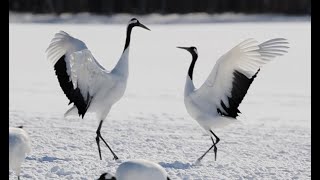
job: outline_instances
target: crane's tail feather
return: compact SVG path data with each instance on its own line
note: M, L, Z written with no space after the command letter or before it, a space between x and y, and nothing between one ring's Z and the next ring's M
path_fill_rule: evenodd
M64 116L65 118L71 116L78 116L78 110L76 106L74 106L76 105L72 106L69 110L65 112Z

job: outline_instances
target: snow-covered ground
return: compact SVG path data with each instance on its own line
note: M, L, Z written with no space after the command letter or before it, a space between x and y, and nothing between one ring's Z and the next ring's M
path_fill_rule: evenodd
M130 73L126 92L124 96L111 110L102 128L102 134L121 160L116 162L107 148L102 144L102 161L100 160L95 140L95 132L99 122L90 115L82 119L76 117L66 119L62 116L68 108L68 101L60 88L52 66L46 59L45 50L53 36L58 30L63 30L84 41L97 59L107 69L112 69L120 56L124 46L126 22L113 24L21 23L9 23L9 88L10 92L9 111L9 125L14 126L23 125L31 139L32 151L22 166L21 179L97 179L104 171L114 174L119 164L129 159L147 159L161 164L172 179L311 179L311 72L310 68L311 56L311 30L310 21L269 22L217 23L150 24L141 20L151 31L137 28L133 30L130 53ZM194 71L195 86L199 87L209 74L218 57L249 36L261 42L271 38L282 37L287 38L290 43L289 53L264 66L249 90L240 107L241 114L239 123L214 131L221 139L218 145L217 161L214 161L214 152L209 153L199 165L193 163L211 144L210 138L186 112L183 101L183 90L188 67L192 57L186 52L176 48L176 46L196 46L200 55ZM11 172L10 179L16 179L15 174Z

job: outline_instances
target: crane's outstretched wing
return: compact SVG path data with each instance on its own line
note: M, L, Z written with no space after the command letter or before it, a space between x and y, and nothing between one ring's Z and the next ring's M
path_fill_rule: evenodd
M239 112L238 107L246 94L248 89L259 71L261 66L273 59L274 57L282 55L286 52L288 42L282 38L275 38L277 39L272 39L260 44L254 39L248 39L242 42L218 59L215 65L207 79L199 89L195 91L195 96L210 102L209 104L214 104L217 112L221 115L236 118Z
M79 116L84 116L89 106L93 96L96 91L101 87L102 83L108 83L109 80L108 73L95 59L84 43L80 40L73 37L65 32L61 31L58 33L56 33L49 46L46 51L47 55L47 59L54 64L54 68L61 87L66 96L70 100L69 104L73 103L77 107Z

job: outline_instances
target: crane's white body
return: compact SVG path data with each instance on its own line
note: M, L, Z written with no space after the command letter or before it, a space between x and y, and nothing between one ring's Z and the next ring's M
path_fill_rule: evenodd
M134 159L136 160L131 160L121 163L117 169L116 172L115 176L112 175L108 173L104 173L100 176L99 180L170 180L170 179L167 174L163 167L162 167L158 164L147 160L141 159Z
M226 110L221 106L221 100L227 108L230 107L228 98L233 98L231 93L233 88L235 88L233 82L235 78L233 72L237 71L239 72L249 79L253 77L261 67L261 66L270 61L275 57L281 55L286 52L284 49L289 47L283 46L288 43L283 38L279 38L275 39L272 39L261 44L253 39L248 39L240 43L218 59L214 67L203 85L198 89L196 89L191 78L187 75L185 84L184 99L185 107L192 118L196 120L206 131L216 128L224 127L232 122L236 122L234 117L222 116L217 112L217 108L223 113L228 114Z
M167 180L167 175L166 171L158 164L150 161L139 159L137 160L131 160L123 163L117 168L116 175L116 179L119 180Z
M67 68L67 72L73 84L73 89L79 88L83 96L90 94L92 97L89 107L87 111L96 113L97 119L104 120L108 114L113 104L117 102L124 94L126 87L128 75L128 71L129 47L126 48L122 54L117 64L111 72L107 70L99 64L83 42L71 36L65 32L61 31L56 34L47 50L47 57L54 64L58 61L61 56L65 55L65 59ZM65 116L77 114L77 108L74 104L65 114Z
M9 169L13 169L17 176L21 175L20 174L21 168L21 164L24 162L25 158L31 151L31 142L29 137L26 131L20 128L10 127L9 128Z

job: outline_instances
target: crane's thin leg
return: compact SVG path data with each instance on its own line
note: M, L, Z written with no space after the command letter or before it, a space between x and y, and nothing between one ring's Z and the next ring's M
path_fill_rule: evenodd
M20 175L18 175L18 180L20 180Z
M212 130L209 131L214 135L214 136L216 139L216 143L214 144L217 144L220 140L220 138L219 138L214 134Z
M215 139L216 137L216 143L215 141L214 146L215 160L216 160L217 153L217 149L216 145L220 140L220 138L219 138L214 134L212 130L209 131L214 135ZM213 141L213 140L212 139L212 141Z
M213 143L213 144L200 158L199 157L197 161L201 161L206 154L213 148L214 148L215 158L215 162L216 160L217 153L217 149L216 145L220 140L213 132L211 129L210 131L216 139L216 141L215 143L212 137L211 138L211 139Z
M99 124L98 128L96 132L97 136L96 135L96 140L98 148L100 159L101 161L102 159L100 145L100 137L102 140L106 145L113 155L114 156L114 160L117 160L118 158L114 152L112 150L105 140L103 138L101 135L100 131L102 126L103 120L101 120Z
M213 144L201 157L196 160L199 162L200 162L207 153L214 147L216 148L215 145L213 138L211 136L211 139L213 143Z
M98 134L97 132L96 141L98 148L100 160L102 160L101 152L100 145L100 139L98 135Z

